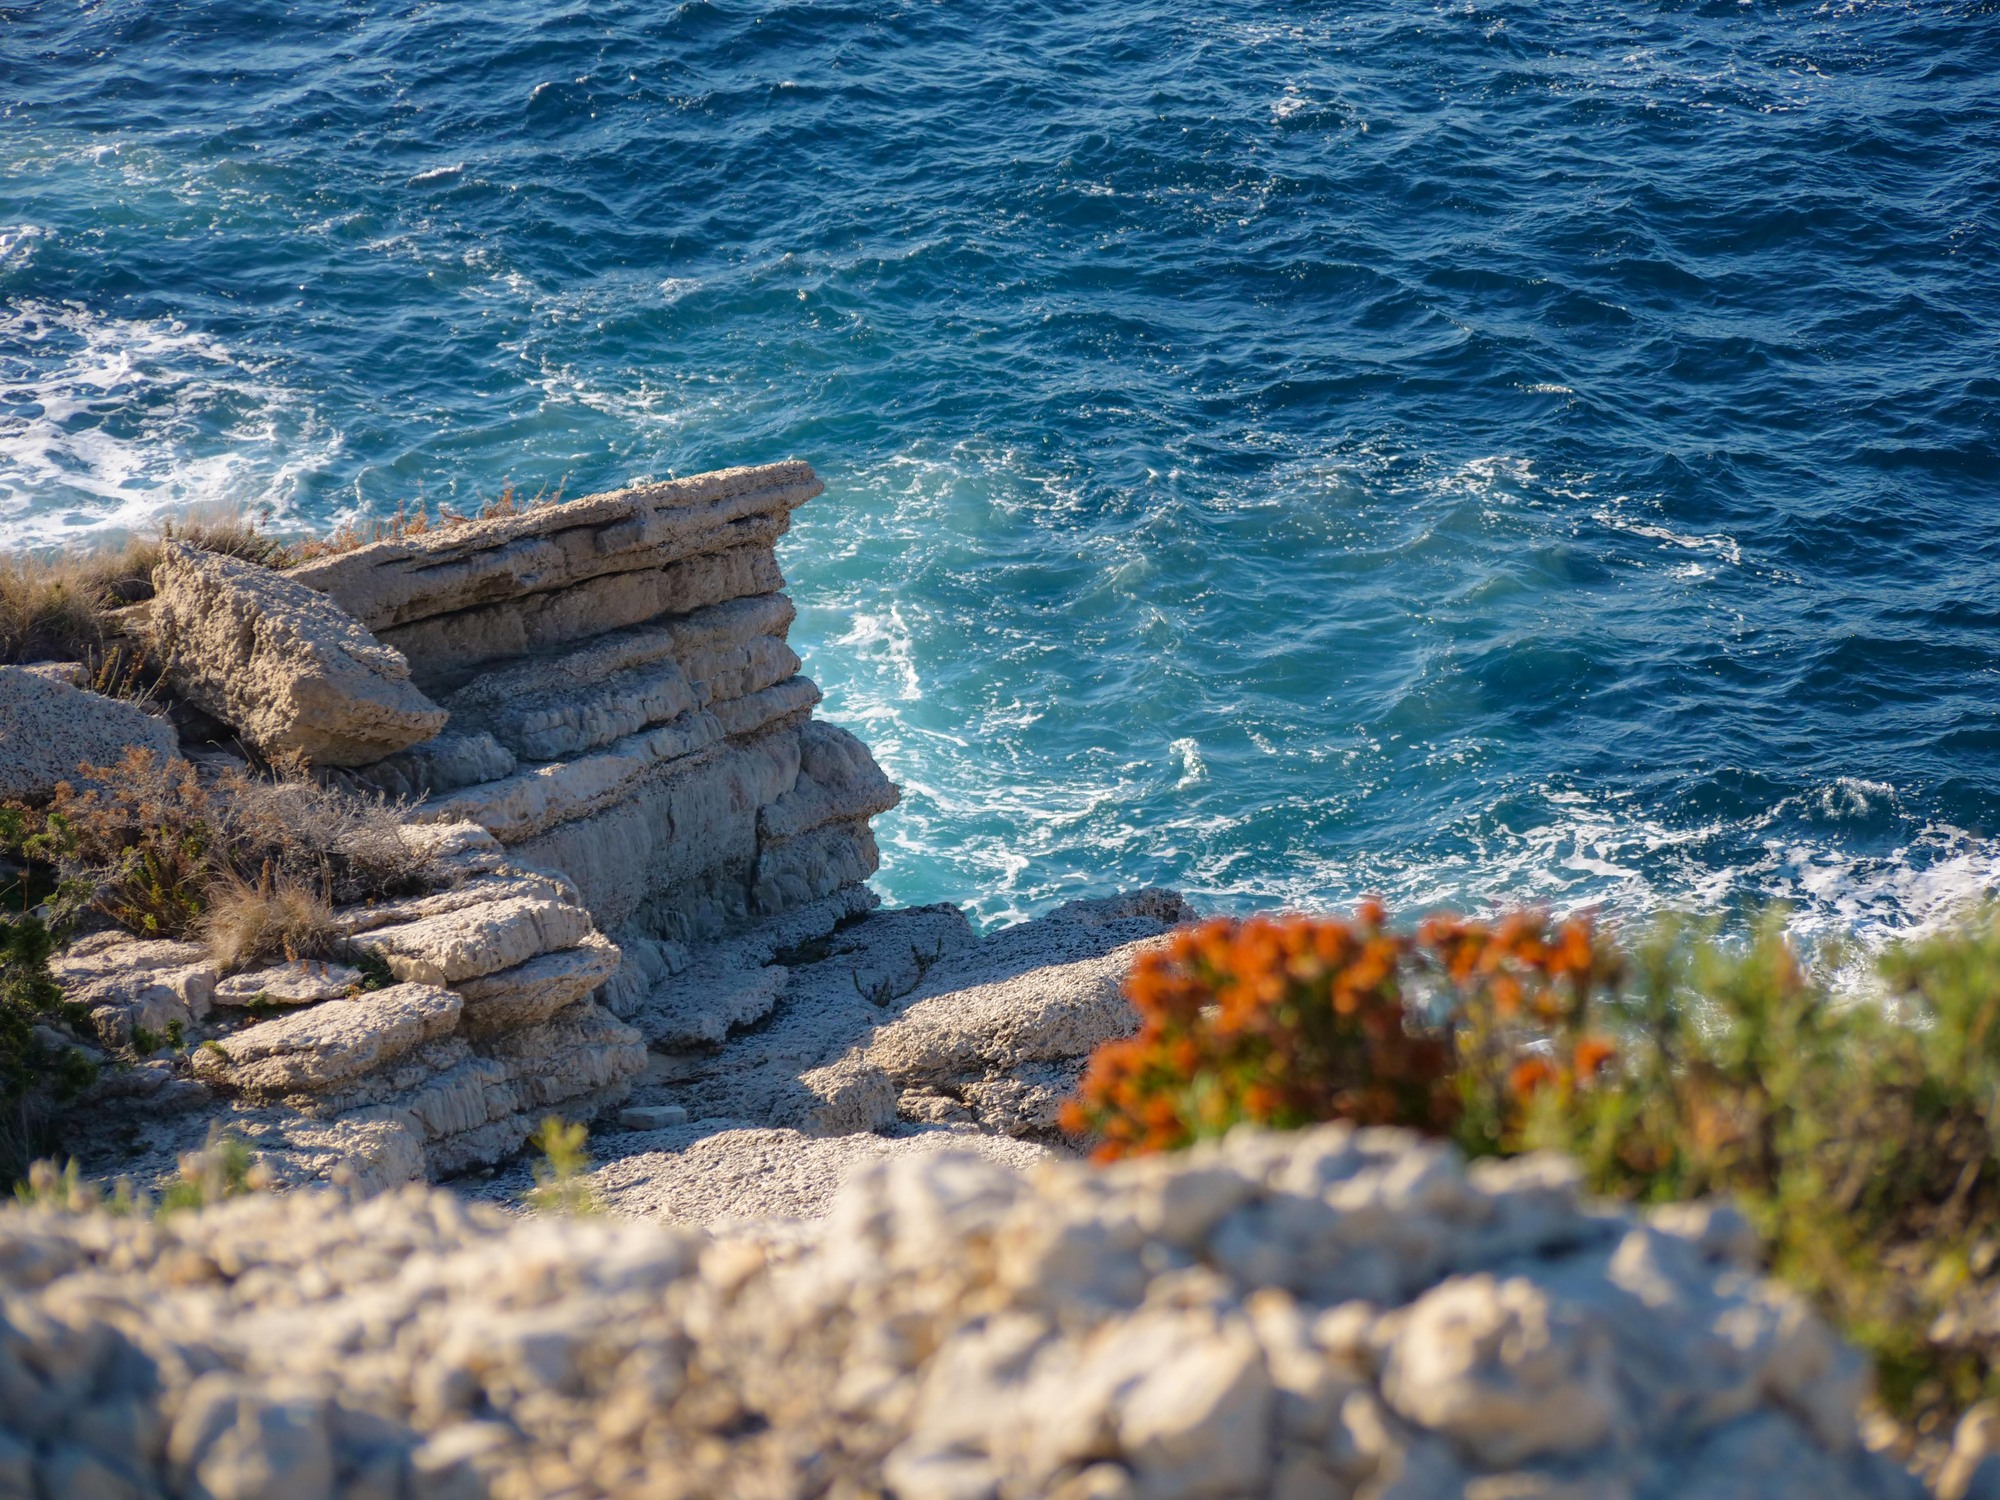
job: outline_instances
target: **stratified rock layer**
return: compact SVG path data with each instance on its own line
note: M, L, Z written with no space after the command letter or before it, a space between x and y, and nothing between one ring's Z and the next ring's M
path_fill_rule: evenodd
M415 681L441 697L452 722L433 750L418 746L359 774L373 786L428 797L417 816L482 825L524 864L564 872L601 928L634 956L617 990L626 1009L690 962L690 946L734 934L849 892L825 911L871 903L863 885L880 861L867 820L894 805L898 793L857 739L810 719L820 696L785 639L793 614L774 550L795 508L822 490L808 464L787 462L666 481L380 542L292 569L287 579L319 591L406 655Z
M371 989L357 966L300 961L221 979L200 945L100 937L76 946L57 961L56 974L70 995L86 1004L101 1039L122 1046L147 1033L157 1040L210 1015L212 1035L188 1053L187 1078L176 1079L168 1062L108 1072L77 1125L79 1152L96 1168L115 1168L145 1183L173 1175L181 1153L201 1146L211 1126L227 1126L282 1180L298 1184L335 1174L371 1190L498 1163L515 1153L546 1113L586 1119L620 1100L645 1065L644 1041L591 997L619 968L620 956L561 877L511 865L497 842L474 826L412 825L405 833L434 850L435 868L448 883L421 896L342 909L334 916L353 951L379 956L398 983Z
M0 1211L0 1484L45 1496L473 1497L896 1496L898 1500L1224 1500L1229 1497L1443 1500L1568 1496L1879 1500L1919 1493L1911 1479L1857 1441L1864 1365L1801 1300L1738 1262L1745 1226L1729 1209L1682 1210L1654 1221L1579 1201L1568 1166L1543 1157L1466 1167L1451 1150L1401 1133L1329 1127L1288 1137L1242 1133L1187 1154L1104 1169L1049 1164L1025 1174L971 1153L894 1154L852 1181L816 1239L770 1225L718 1237L646 1224L507 1217L421 1187L351 1205L332 1193L255 1198L158 1221Z

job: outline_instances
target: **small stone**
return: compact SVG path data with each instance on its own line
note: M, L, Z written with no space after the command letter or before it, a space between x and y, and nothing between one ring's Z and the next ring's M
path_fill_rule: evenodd
M632 1131L655 1131L685 1124L689 1115L684 1107L675 1105L630 1106L621 1110L618 1118L621 1128Z

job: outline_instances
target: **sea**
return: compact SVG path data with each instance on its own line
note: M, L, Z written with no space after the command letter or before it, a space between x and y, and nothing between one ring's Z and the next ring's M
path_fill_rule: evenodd
M954 901L987 926L1141 883L1174 884L1209 911L1338 908L1376 892L1401 911L1525 902L1627 922L1670 907L1738 923L1779 901L1798 930L1876 943L1931 928L2000 883L2000 5L1991 0L1016 0L480 0L0 0L0 544L15 553L103 544L193 507L236 509L293 532L499 497L574 497L645 477L799 456L826 481L781 547L807 670L904 790L878 828L889 901Z

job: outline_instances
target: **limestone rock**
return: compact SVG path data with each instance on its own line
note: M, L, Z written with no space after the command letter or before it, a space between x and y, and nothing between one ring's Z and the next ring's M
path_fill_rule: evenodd
M823 490L808 464L789 461L653 483L376 543L294 568L291 577L327 593L374 630L559 589L593 578L740 547L747 536L773 540L791 511Z
M315 960L298 960L233 975L214 984L213 1003L224 1006L245 1006L257 1004L296 1006L345 997L349 990L360 985L364 977L361 970L351 965Z
M381 629L381 640L406 653L418 684L443 694L463 686L496 661L560 650L610 631L644 623L668 614L685 614L732 600L779 591L784 583L772 546L776 529L766 539L709 555L700 555L641 571L606 574L566 587Z
M176 733L166 720L146 713L131 701L99 695L38 667L0 666L0 800L45 801L61 781L80 782L79 765L112 765L131 747L146 749L163 759L178 755Z
M356 782L388 796L413 801L512 775L518 765L513 754L489 733L453 728L385 758L354 774Z
M607 1218L518 1218L416 1186L364 1201L312 1191L258 1196L162 1221L0 1210L1 1463L49 1474L126 1473L143 1494L291 1476L302 1494L372 1474L370 1494L604 1494L1159 1497L1739 1497L1775 1500L1916 1500L1918 1482L1860 1447L1849 1350L1807 1375L1783 1326L1795 1299L1616 1207L1581 1202L1537 1161L1483 1173L1407 1133L1329 1127L1282 1137L1242 1131L1179 1156L1096 1168L1044 1160L1028 1173L1006 1164L1038 1153L1015 1142L952 1150L947 1136L823 1140L687 1125L657 1134L681 1166L677 1196L652 1211L716 1224L712 1233ZM1306 1292L1367 1244L1421 1246L1368 1303ZM817 1203L844 1177L825 1224L725 1221L719 1206L762 1190L765 1210ZM1232 1243L1246 1212L1264 1226L1272 1257ZM597 1179L614 1212L634 1206L609 1167ZM1831 1338L1806 1312L1805 1345Z
M196 1051L193 1066L199 1078L254 1097L296 1092L317 1092L358 1076L428 1040L446 1034L457 1025L462 1003L454 992L425 984L405 983L349 999L336 1000L256 1024Z
M460 1028L470 1038L484 1038L544 1021L597 989L619 969L620 949L602 936L591 933L576 946L544 954L490 974L461 981L456 987L464 1002Z
M900 798L898 788L885 776L864 744L847 731L824 721L814 721L801 727L801 769L793 789L760 811L760 833L767 839L794 839L834 821L869 817L892 809Z
M265 755L297 753L316 763L338 766L365 765L431 736L444 726L446 715L410 682L407 661L320 593L266 568L169 540L155 573L148 628L169 680L179 695L232 726Z
M117 1047L131 1044L137 1027L164 1039L173 1027L188 1028L207 1015L217 987L216 973L205 948L198 944L158 940L133 940L120 933L101 933L77 942L54 957L49 968L68 1001L85 1006L100 1038Z
M381 954L398 979L444 986L494 974L551 951L576 946L594 933L588 912L566 901L533 896L514 896L489 900L398 925L374 928L353 937L354 945Z
M599 636L577 649L550 657L535 657L481 674L445 701L459 723L483 726L518 755L535 762L580 755L717 701L745 696L792 677L800 663L781 639L795 612L785 596L768 594L716 605L685 615Z

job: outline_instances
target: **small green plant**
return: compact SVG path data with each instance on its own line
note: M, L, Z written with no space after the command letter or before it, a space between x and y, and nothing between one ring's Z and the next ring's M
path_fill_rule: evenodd
M378 951L370 949L357 949L352 952L351 964L361 972L362 978L354 988L357 994L391 988L398 982L385 955Z
M55 1144L48 1136L59 1111L95 1080L98 1071L82 1051L63 1040L64 1031L81 1031L89 1022L82 1007L65 999L48 966L57 938L37 916L0 917L0 1184L17 1180L33 1159Z
M238 1135L218 1125L211 1125L207 1141L203 1149L181 1155L178 1178L163 1191L158 1210L161 1214L205 1207L253 1192L269 1190L275 1179Z
M588 1130L582 1123L567 1123L557 1116L547 1116L529 1141L541 1155L531 1168L536 1186L527 1193L525 1201L539 1211L569 1215L593 1214L600 1208L588 1175L590 1159L586 1149Z
M98 1196L93 1186L83 1181L76 1161L72 1157L60 1170L52 1160L39 1160L31 1164L25 1180L16 1183L14 1189L15 1200L23 1205L52 1208L64 1212L84 1212L98 1206Z
M143 1025L135 1024L131 1027L130 1042L133 1053L142 1058L160 1050L164 1043L162 1037Z

